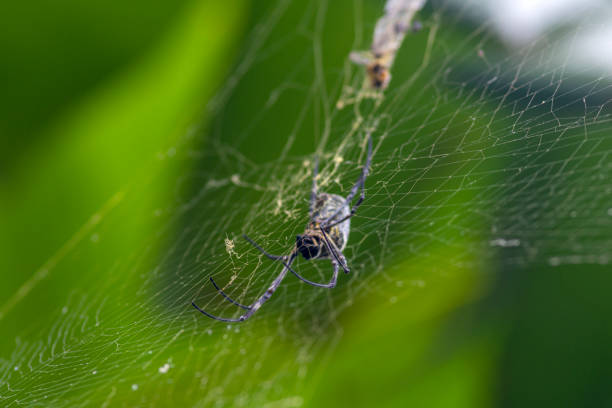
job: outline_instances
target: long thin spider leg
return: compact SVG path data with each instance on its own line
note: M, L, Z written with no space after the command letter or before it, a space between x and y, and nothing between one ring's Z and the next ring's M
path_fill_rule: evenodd
M334 222L331 224L327 224L324 226L327 230L328 229L345 221L355 215L356 211L363 201L365 197L365 196L362 192L362 195L357 202L353 207L348 215L339 220Z
M285 267L297 277L301 280L305 282L314 286L323 287L328 287L327 285L319 284L311 281L303 277L290 267L290 264L293 260L296 254L295 252L290 255L290 263L284 262L287 258L284 256L278 256L272 255L268 253L247 236L243 235L245 239L249 242L259 250L266 256L271 259L280 261Z
M289 270L293 271L290 266L293 262L298 253L293 252L288 261L288 262L281 261L284 266L283 270L281 272L273 282L271 286L256 300L251 306L250 310L238 318L238 321L243 321L247 319L253 315L272 295L277 289Z
M246 306L234 300L225 293L215 282L211 276L210 280L214 286L217 290L219 292L223 295L223 297L233 304L238 306L246 310L248 310L251 308L248 306Z
M213 319L225 322L241 322L246 320L252 316L272 295L276 290L286 275L287 271L291 270L290 266L298 254L294 251L287 262L281 261L284 266L283 270L281 272L273 282L271 286L250 306L247 312L237 318L224 318L213 315L201 309L192 301L192 305L201 313Z
M324 227L319 227L322 233L328 249L333 256L343 269L345 273L349 273L351 271L350 270L347 265L343 255L341 253L337 253L335 247L331 242L327 234L323 228Z
M372 137L370 136L368 140L368 151L366 161L362 168L362 172L359 178L354 185L351 190L348 196L347 196L345 204L347 204L351 202L360 187L361 187L362 195L364 195L364 187L366 178L369 174L371 162L372 152Z
M347 196L344 205L339 207L330 217L325 220L328 222L335 219L345 206L346 206L352 201L354 197L357 192L361 187L361 197L359 203L360 205L365 197L364 186L365 188L365 181L368 175L371 162L372 150L372 137L370 136L368 140L368 152L367 156L366 161L362 169L362 172L359 178L356 182ZM352 208L356 211L355 207ZM327 224L326 227L330 227Z
M317 195L317 186L318 164L318 158L316 155L314 159L313 178L312 187L310 199L310 208L309 213L311 217L312 217L314 209L316 197Z
M296 272L291 269L290 270L301 280L308 284L316 287L327 288L334 288L336 285L339 268L338 262L334 260L332 260L333 268L334 266L334 271L331 280L326 284L317 283L309 280L296 273Z
M235 319L218 317L213 315L206 312L200 308L192 301L192 306L200 312L205 315L213 319L225 322L238 322L242 321L241 319L242 315L240 318Z
M307 279L302 276L292 268L290 266L294 259L296 255L297 257L297 252L293 252L290 256L290 261L286 263L286 261L285 263L286 257L282 256L275 259L279 261L292 273L299 279L313 286L322 287L330 287L329 284L321 284L311 281ZM266 255L265 251L261 251Z
M261 252L267 257L270 259L274 260L278 260L283 259L286 257L284 256L273 255L267 252L245 234L243 234L243 238L256 248Z
M272 255L268 253L247 236L243 235L245 239L258 249L261 252L266 256L271 259L280 261L285 267L297 277L301 280L305 282L314 286L327 287L326 285L319 284L311 281L303 277L298 273L290 267L290 265L297 253L293 252L290 256L290 262L285 264L286 256L278 256Z
M299 279L313 286L322 287L329 287L328 284L321 284L314 282L311 281L303 277L290 266L294 259L297 255L297 252L292 252L292 253L289 258L289 262L285 262L286 257L282 257L276 260L278 260L293 274Z

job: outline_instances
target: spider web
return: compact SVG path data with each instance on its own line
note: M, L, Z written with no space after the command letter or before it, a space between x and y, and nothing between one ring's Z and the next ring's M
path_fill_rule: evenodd
M348 63L349 51L367 48L382 5L341 2L301 5L281 1L261 10L233 72L207 108L213 122L194 126L167 157L184 169L170 183L176 191L172 205L155 210L156 228L142 247L130 248L108 268L93 264L66 289L64 305L50 307L25 333L11 333L15 346L0 359L0 397L4 406L167 405L301 406L312 398L313 389L327 368L347 327L371 316L366 309L374 304L391 319L403 319L409 311L391 307L402 298L414 296L440 281L486 281L493 271L531 266L608 264L610 260L612 213L609 202L612 189L610 75L603 70L574 63L576 39L592 28L585 22L507 52L497 41L490 21L473 24L473 4L431 3L422 14L424 31L407 36L393 67L393 78L383 99L362 94L363 68ZM314 289L289 275L271 299L245 324L229 325L206 318L191 308L190 301L219 316L236 317L242 311L222 298L208 281L211 276L235 300L248 305L263 293L282 266L263 257L240 237L245 232L270 253L288 254L308 220L308 201L314 153L320 160L319 186L322 191L346 195L359 175L365 156L367 135L374 138L374 154L364 202L353 219L346 255L352 273L340 276L335 290ZM67 259L50 267L48 279L91 257L91 243L103 238L130 213L121 207L165 176L154 174L127 189L67 251ZM332 271L329 261L297 261L295 267L307 278L326 283ZM341 33L334 29L334 20L351 17L354 32ZM23 341L36 331L39 341Z

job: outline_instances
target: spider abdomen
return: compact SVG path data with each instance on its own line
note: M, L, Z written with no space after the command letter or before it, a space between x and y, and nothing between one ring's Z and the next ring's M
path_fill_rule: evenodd
M335 194L319 193L316 198L311 222L319 224L326 222L331 224L346 217L350 214L350 209L344 197ZM328 232L329 237L341 252L345 247L348 239L350 229L350 217L344 221L330 228ZM330 254L321 254L321 257L328 257ZM334 219L330 220L329 217L331 217L338 212Z

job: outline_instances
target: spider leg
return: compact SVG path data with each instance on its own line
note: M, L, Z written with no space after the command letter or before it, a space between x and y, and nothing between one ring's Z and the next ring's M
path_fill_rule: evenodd
M280 261L283 263L284 267L280 274L278 276L273 282L271 286L252 304L250 310L240 317L241 320L245 320L252 316L272 295L277 289L289 270L291 270L290 266L294 260L298 253L293 253L289 259L287 263Z
M368 152L367 156L366 161L362 169L362 172L359 178L356 182L347 196L344 205L340 207L326 221L328 222L335 219L345 206L348 206L352 201L357 192L361 187L361 194L360 198L356 204L352 207L350 216L345 217L342 221L347 219L354 214L363 201L365 197L365 193L364 189L365 185L365 181L368 175L371 162L372 150L372 137L370 136L368 140ZM327 228L337 224L340 222L337 222L331 225L327 224L324 226Z
M334 260L332 260L333 267L334 269L332 277L329 283L325 284L317 283L309 280L296 273L296 272L291 269L289 270L292 272L301 280L308 284L316 287L327 288L334 288L336 285L339 268L339 263Z
M287 257L285 256L277 256L269 254L248 237L249 236L244 235L244 238L259 250L266 256L271 259L281 261L282 264L299 279L313 286L322 287L334 287L327 284L320 284L309 280L303 277L298 273L290 267L290 266L297 254L298 253L294 252L290 255L288 264L286 263ZM236 303L229 298L232 303ZM223 295L227 297L222 291Z
M198 310L198 311L207 316L213 319L225 322L240 322L242 317L235 319L231 319L219 317L213 315L208 313L200 308L192 301L192 306Z
M224 318L216 316L204 311L193 302L192 305L203 314L213 319L225 322L241 322L246 320L252 316L272 295L285 277L288 271L291 270L290 266L298 254L294 251L287 262L283 261L287 257L279 257L283 259L281 261L284 266L283 270L281 272L273 282L271 286L252 304L248 308L247 312L237 318Z
M230 302L238 306L243 309L248 310L251 308L248 306L243 305L239 302L235 301L230 297L221 289L219 287L215 282L211 276L210 280L214 286L217 290L219 292L223 295L222 296Z
M319 227L322 233L328 249L335 259L340 265L343 269L345 273L349 273L350 271L346 262L344 255L338 250L335 247L331 242L328 236L323 227Z
M362 188L362 194L361 196L355 205L354 205L349 214L341 219L330 224L326 224L324 228L328 229L345 221L355 215L356 211L363 201L365 197L365 196Z
M317 186L318 164L318 157L315 156L314 160L313 177L311 194L310 199L310 209L309 213L312 219L312 215L314 210L315 202L317 194Z
M273 255L267 252L245 234L243 234L244 239L250 243L267 257L270 259L275 260L280 260L285 258L285 256L283 256Z

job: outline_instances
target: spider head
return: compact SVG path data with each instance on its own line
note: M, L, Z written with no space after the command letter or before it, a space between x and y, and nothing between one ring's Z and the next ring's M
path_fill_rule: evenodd
M306 260L312 259L318 257L320 253L321 247L319 239L310 235L298 235L296 238L296 245L297 249L300 253Z

